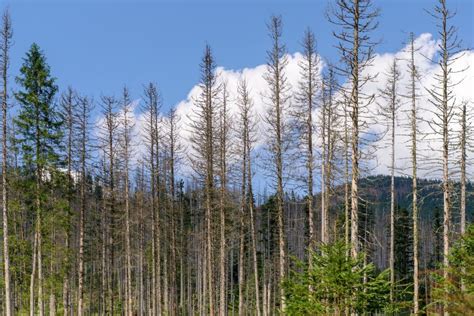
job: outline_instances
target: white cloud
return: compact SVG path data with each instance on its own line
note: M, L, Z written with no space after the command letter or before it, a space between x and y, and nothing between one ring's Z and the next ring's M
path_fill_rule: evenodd
M438 49L438 43L428 32L416 37L415 45L418 49L416 57L416 64L422 76L419 85L420 99L418 103L419 111L419 116L426 120L432 118L433 114L428 111L432 106L428 100L428 95L425 89L431 86L434 74L439 71L439 66L432 61ZM263 76L266 70L266 65L260 65L253 68L246 68L239 70L231 70L220 67L218 71L222 80L226 81L230 92L231 100L235 100L238 82L242 75L247 80L255 106L255 113L259 116L263 116L267 107L262 97L268 88ZM384 75L394 58L398 58L402 76L400 82L400 91L405 95L409 80L407 70L409 55L407 46L396 52L390 52L379 54L375 57L373 65L368 71L372 74L379 74L376 80L365 87L364 92L377 94L379 89L383 88L385 81ZM396 159L399 169L398 174L406 174L410 165L408 158L410 153L408 145L409 141L406 129L401 122L407 120L407 112L411 103L404 101L398 117L399 123L396 148ZM469 99L474 100L474 92L472 88L474 84L474 52L468 50L456 63L457 69L463 69L469 67L466 72L456 76L461 76L465 79L455 88L456 98L465 100ZM177 112L182 118L183 126L189 126L189 115L193 110L193 104L192 99L200 92L196 85L191 90L186 100L181 101L177 106ZM303 58L299 52L288 56L288 65L285 72L292 87L297 87L299 76L298 62ZM390 148L380 148L375 152L378 163L372 173L388 173L387 165L390 160ZM426 142L420 141L419 147L421 156L430 151ZM420 134L430 132L427 123L419 122ZM380 122L370 127L370 129L379 131L384 128ZM182 139L187 139L190 128L185 128ZM265 143L264 134L261 132L259 145ZM236 111L236 104L231 102L231 113ZM431 172L427 172L423 176L437 176ZM264 123L260 121L259 125L265 130ZM375 108L377 104L373 102L371 111Z
M264 78L267 65L263 64L255 67L235 70L218 67L217 71L221 80L226 82L229 92L229 112L237 114L237 107L236 103L238 82L242 78L246 79L254 104L254 110L260 131L258 137L259 141L257 145L265 144L265 123L260 120L267 108L263 97L267 90L267 84ZM428 100L427 88L431 87L434 74L439 71L439 66L431 60L438 51L438 43L431 34L426 33L416 37L415 46L419 49L416 58L416 64L421 75L419 86L420 99L418 102L419 116L426 120L432 119L433 115L430 111L432 107ZM378 74L377 79L363 88L365 93L377 93L385 84L385 74L393 59L397 57L402 75L400 82L400 91L405 95L409 80L407 69L409 56L408 47L404 47L398 51L381 53L376 55L372 66L367 71L371 74ZM455 81L461 78L465 79L454 89L458 100L474 100L474 51L465 51L456 63L456 69L468 69L461 74L455 74ZM409 139L406 129L401 122L407 120L407 111L412 105L404 99L404 103L398 116L400 124L396 147L396 161L399 168L398 174L409 174L410 158ZM181 138L186 146L192 132L190 121L195 106L192 100L197 98L200 92L197 84L189 92L186 98L176 105L177 114L181 119ZM304 57L298 52L288 56L288 64L286 68L286 74L288 82L293 88L292 93L297 86L300 74L298 63ZM381 147L376 152L376 159L378 163L371 172L379 174L387 174L390 151L389 147ZM422 156L427 154L431 157L436 157L437 153L431 152L429 146L435 144L420 140L419 144L420 156L420 164L423 164ZM421 133L429 133L429 127L426 123L420 122L419 127ZM379 121L370 126L371 130L383 130L383 124ZM432 171L435 167L429 167L430 171L419 176L434 177L439 176ZM140 130L143 114L138 114L136 118L137 130ZM374 111L377 104L373 103L370 110ZM317 109L314 118L319 113ZM325 66L321 63L321 68Z

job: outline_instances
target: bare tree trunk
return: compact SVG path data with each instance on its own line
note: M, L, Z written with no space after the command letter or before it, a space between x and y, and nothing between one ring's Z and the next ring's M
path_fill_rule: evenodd
M417 200L418 196L417 185L417 118L416 95L416 86L417 72L415 64L415 59L414 36L412 32L410 35L410 53L411 57L409 66L410 74L411 106L411 142L412 178L412 200L413 244L413 282L414 286L413 301L413 313L418 316L419 310L419 241L418 218L418 204Z
M161 272L160 265L160 222L157 197L158 187L158 155L158 120L160 104L159 96L156 86L150 83L145 90L146 103L147 119L146 131L147 135L148 157L150 170L151 220L151 281L151 312L153 316L161 315L161 280L160 276Z
M460 144L461 150L460 169L460 191L461 189L460 196L460 217L461 215L460 224L460 231L461 235L465 234L466 228L466 155L467 121L466 117L467 115L466 102L462 103L461 116L461 139Z
M36 173L35 197L36 217L37 250L38 252L37 256L38 272L38 303L39 315L42 316L44 315L43 296L43 281L42 258L42 229L41 225L42 220L41 203L40 199L41 193L41 188L42 172L40 164L39 166L40 154L40 139L39 120L38 113L36 113L36 120L35 143Z
M239 299L238 306L239 316L245 315L244 304L244 296L243 292L244 282L244 220L244 216L242 207L241 206L240 215L240 224L239 243L239 247L238 278L239 286L238 284Z
M67 179L67 184L68 220L65 239L65 246L67 250L70 250L70 228L72 223L70 221L70 215L72 211L73 187L72 179L73 147L74 119L74 104L75 92L70 88L68 88L65 94L61 98L61 104L67 131L66 138L66 147ZM69 295L70 261L67 255L65 263L66 269L63 281L63 308L65 316L69 316Z
M326 159L327 155L326 132L326 124L327 111L326 106L327 98L325 95L326 88L323 82L323 104L321 112L321 139L322 143L321 145L322 149L321 166L321 219L321 243L328 243L327 236L328 232L327 231L327 220L326 191L326 169L327 163Z
M196 151L195 157L190 159L198 170L203 181L204 185L205 241L206 246L207 292L209 312L211 316L215 314L214 298L213 247L213 216L216 206L214 176L215 154L215 126L217 105L215 103L215 99L219 92L220 88L216 80L215 67L215 63L210 46L207 45L202 59L201 68L201 92L200 96L196 101L197 108L195 112L195 117L192 128L194 133L191 139Z
M131 131L133 127L132 123L130 121L130 116L131 110L130 105L131 101L129 99L128 91L125 87L123 92L122 123L122 136L124 167L123 174L124 172L125 218L125 249L126 271L126 289L125 293L126 307L125 314L131 316L133 312L132 288L131 284L132 280L131 263L131 242L130 219L130 195L129 190L130 186L129 179L129 169L131 149Z
M348 248L350 244L350 212L349 191L349 156L348 152L349 148L349 126L347 120L348 116L347 105L348 104L344 103L344 161L344 203L345 233L345 243ZM349 256L349 252L347 255Z
M391 181L390 192L391 196L390 201L390 256L389 260L390 276L390 300L393 304L394 300L394 295L395 273L395 177L394 173L395 165L395 116L394 118L395 113L394 112L392 118L391 141Z
M246 83L243 79L238 86L240 114L242 127L242 139L243 143L242 152L242 181L247 183L247 188L242 184L242 193L248 207L250 215L251 250L252 254L253 268L255 287L255 293L256 315L260 316L261 313L260 300L259 277L257 251L257 239L255 225L255 213L252 185L252 164L251 166L252 138L253 126L254 122L251 121L252 100L250 99Z
M87 145L88 116L89 112L89 101L85 98L81 98L80 103L80 112L79 126L81 135L80 136L80 155L81 173L80 196L79 240L79 256L78 279L78 315L82 316L84 312L83 309L83 296L84 274L84 229L85 221L86 199L86 167Z
M35 314L34 301L34 292L35 288L34 284L36 267L37 256L37 252L38 236L36 228L35 229L34 240L33 251L32 266L32 270L30 278L30 291L29 312L30 316L34 316Z
M359 28L359 0L354 0L354 17L356 21L354 24L353 34L354 42L353 41L351 79L352 83L351 100L351 110L352 132L351 139L352 159L352 172L351 195L351 257L356 258L359 252L358 227L358 210L359 196L358 192L359 170Z
M7 138L7 113L8 89L7 85L9 62L9 52L11 44L12 30L9 11L5 9L2 19L2 28L0 31L1 41L1 45L0 49L1 53L1 66L3 86L2 97L2 204L3 226L3 250L4 272L5 294L5 315L9 316L13 315L11 300L10 271L9 245L8 208L8 200L7 189L8 185L7 178L7 161L8 157Z
M390 153L391 157L390 166L389 166L391 179L390 192L390 250L389 254L390 286L390 301L394 303L395 269L395 199L395 163L396 125L397 113L400 106L398 95L398 84L400 76L396 60L395 58L387 73L387 82L385 88L379 91L386 103L380 105L380 113L387 121L388 128L390 131Z
M449 13L446 7L445 0L440 0L442 7L442 28L441 33L442 37L441 41L442 53L441 70L442 68L442 94L441 98L442 122L442 164L443 168L442 179L443 201L443 276L446 281L449 277L449 253L451 208L450 201L449 154L450 154L449 149L450 144L449 139L449 125L450 109L448 103L448 88L449 72L451 71L448 67L448 40L449 32L447 28L447 20ZM449 289L446 286L445 293L445 301L447 301ZM450 314L447 311L447 303L445 303L444 314L446 316Z
M226 251L225 226L226 189L227 181L227 157L228 125L227 116L228 118L227 107L228 91L224 84L222 91L223 92L222 99L223 103L220 113L220 127L219 136L220 140L219 144L220 158L220 198L219 202L220 220L220 259L219 266L220 294L219 315L223 316L226 315L226 271L225 267Z
M351 171L352 175L351 186L351 219L350 253L353 258L358 257L359 247L358 215L359 211L359 179L360 175L359 160L361 158L360 143L360 128L364 128L365 125L359 114L362 108L366 108L373 101L373 97L360 94L359 88L374 78L373 76L361 76L362 71L371 65L374 57L374 48L376 41L371 40L370 32L374 30L377 26L375 19L379 16L379 10L373 7L371 0L354 0L352 1L336 1L337 4L328 16L330 21L341 30L337 33L333 33L339 42L337 47L345 64L346 68L339 68L343 74L347 76L350 83L350 98L351 138L351 158L352 166ZM365 104L360 101L366 100Z
M288 98L286 78L284 69L288 61L285 56L286 48L281 42L282 32L282 19L278 16L272 16L268 25L269 32L272 43L272 49L268 51L267 71L265 78L269 86L270 92L269 98L271 103L271 107L268 112L267 122L270 124L272 133L271 138L270 150L274 166L274 175L276 183L276 202L278 238L278 248L279 252L278 269L279 274L278 287L280 294L280 308L283 313L286 309L284 288L280 285L286 276L286 254L284 217L284 199L283 176L283 155L285 150L284 145L285 132L284 123L284 108Z

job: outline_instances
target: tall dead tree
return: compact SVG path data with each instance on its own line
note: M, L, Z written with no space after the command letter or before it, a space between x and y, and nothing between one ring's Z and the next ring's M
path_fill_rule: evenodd
M360 146L360 133L362 128L364 128L364 122L360 114L364 108L373 101L372 97L364 95L361 90L365 84L374 77L369 75L364 76L362 71L372 64L374 53L374 47L376 43L371 39L370 34L377 26L376 18L379 14L379 10L372 7L372 0L336 0L336 5L332 8L331 13L328 17L331 22L341 29L339 32L332 33L339 42L337 46L342 64L337 70L347 78L349 85L350 105L349 110L351 121L351 156L352 166L351 171L352 175L351 188L351 256L355 258L358 254L359 250L359 237L358 226L359 204L359 181L360 171L359 160L361 155Z
M78 136L78 142L79 151L78 149L80 169L80 200L79 223L79 242L78 275L78 303L77 307L78 315L83 315L84 313L83 303L84 289L84 273L85 269L84 258L85 221L85 214L87 206L87 197L86 193L87 187L87 163L89 156L88 152L89 150L89 132L91 127L90 120L90 114L92 107L92 100L86 97L80 97L78 104L77 122Z
M324 243L330 243L330 214L329 214L332 195L335 166L334 160L337 136L336 127L339 121L336 108L337 104L334 97L337 85L335 77L334 67L329 65L327 73L323 75L322 86L322 98L320 116L321 121L320 134L322 139L321 176L321 241Z
M114 97L107 96L103 96L101 100L103 119L100 129L100 143L105 156L104 159L106 161L104 173L106 186L107 227L103 228L107 230L107 240L105 240L108 257L107 262L108 271L107 276L107 294L108 300L106 312L113 314L115 305L115 286L117 275L115 268L116 255L115 251L116 233L117 202L116 191L116 183L117 147L117 136L119 125L118 114L116 110L117 102Z
M418 130L418 113L417 100L418 90L417 86L418 78L418 71L415 60L416 52L414 38L414 34L410 33L409 54L410 58L408 64L409 80L408 91L408 97L410 98L411 106L409 113L410 128L411 148L412 186L412 219L413 241L413 284L414 288L413 297L413 313L418 316L419 312L419 240L418 217L418 205L417 156Z
M219 129L218 134L219 140L218 144L219 154L219 174L220 186L219 195L220 231L220 243L219 266L219 296L220 300L219 307L219 315L225 316L227 308L226 301L226 282L227 278L226 269L226 235L225 237L226 223L227 193L226 185L227 186L228 161L229 149L229 132L230 128L229 124L228 102L229 96L225 82L222 86L222 104L219 110Z
M349 184L350 172L349 168L350 158L349 148L350 138L350 128L348 120L349 118L349 113L348 108L349 106L347 98L345 94L343 94L343 100L342 102L344 122L343 125L343 149L344 171L344 238L346 246L349 247L350 245L350 234L351 230L350 225L350 199ZM348 250L347 256L350 255Z
M161 280L160 276L161 272L160 259L160 223L158 209L158 199L157 194L158 190L157 175L159 166L157 165L158 155L158 148L159 126L158 126L161 104L160 96L157 88L155 84L151 83L144 89L145 103L144 109L145 115L144 138L147 149L147 157L150 175L151 217L151 268L152 272L151 281L151 314L156 315L161 314Z
M295 108L295 115L297 123L298 134L300 139L300 145L304 151L306 174L307 205L308 213L308 251L314 250L315 245L314 206L314 194L313 190L314 184L313 176L314 170L314 160L313 137L314 127L313 112L316 106L317 91L320 86L318 82L319 66L319 59L316 49L316 40L313 32L308 29L305 33L302 41L303 51L303 60L299 63L301 80L298 87L297 100ZM312 264L312 257L310 254L308 257L310 267Z
M241 216L245 216L245 211L248 210L250 216L249 220L251 243L252 264L255 290L255 315L261 315L260 296L259 275L257 251L257 240L255 224L256 216L253 196L252 181L253 176L252 171L251 155L255 138L255 122L252 118L253 116L253 103L245 79L240 79L237 90L238 95L237 97L238 115L239 119L238 124L238 128L239 152L242 165L241 174ZM241 219L241 225L244 225L244 221ZM242 238L243 230L242 228L240 238Z
M179 138L180 126L180 118L176 112L176 108L172 108L169 112L167 118L168 125L167 134L167 140L169 179L169 194L170 198L171 224L171 269L170 273L171 285L171 300L172 306L170 312L172 314L177 314L177 306L178 308L177 300L176 277L177 256L178 248L176 237L183 233L182 231L178 232L177 228L177 224L179 216L177 212L178 208L177 204L176 179L176 169L182 149ZM180 287L180 296L185 289ZM179 252L180 260L183 255L180 250Z
M454 69L454 65L461 55L455 56L460 50L460 43L456 35L457 31L456 27L450 24L450 20L454 17L455 13L451 12L448 8L445 0L439 0L431 15L438 21L437 25L439 30L440 40L438 47L438 60L436 61L440 69L434 78L435 82L432 87L427 89L430 96L430 102L433 107L432 111L434 118L428 122L432 130L435 140L441 147L441 164L443 203L443 277L447 280L449 276L449 265L450 231L452 211L451 199L452 189L450 163L450 156L452 156L453 132L452 119L454 114L455 102L455 97L453 89L457 82L453 82L452 73L462 71ZM448 293L448 289L446 286L446 300ZM433 162L439 166L438 160ZM448 313L445 308L444 313L446 316Z
M460 231L461 235L465 234L466 230L466 201L467 197L466 193L467 171L466 173L467 163L467 150L471 147L469 143L471 128L470 124L468 121L469 117L467 107L468 102L464 101L461 105L461 110L459 122L460 124L460 160L459 162L460 172Z
M282 29L283 25L281 16L272 16L267 26L272 47L267 52L267 63L266 72L264 76L268 86L269 92L267 96L268 106L268 110L265 119L269 127L269 135L268 148L273 166L273 170L272 174L276 188L276 211L278 235L278 269L279 273L278 283L280 284L284 279L286 275L286 248L285 241L284 212L283 164L284 164L283 158L285 153L288 141L288 129L286 125L287 115L287 105L289 97L288 91L289 86L285 72L285 68L288 62L286 54L286 48L282 41ZM285 296L283 287L279 286L280 304L280 310L285 311Z
M66 193L68 213L68 221L66 229L65 244L66 249L69 250L71 241L71 215L73 208L74 183L73 174L72 175L75 159L75 132L76 127L77 95L71 88L68 88L65 93L62 94L60 101L61 113L64 123L65 130L64 137L66 156L67 178L67 186ZM68 256L66 256L64 277L63 284L63 307L65 316L69 315L70 303L70 283L71 263Z
M192 164L194 169L203 183L204 188L205 234L205 247L206 251L205 270L207 291L208 311L210 315L214 315L215 311L214 300L213 241L213 215L216 205L216 192L214 180L215 175L216 151L215 145L216 117L218 113L218 107L217 98L220 92L220 88L215 71L215 61L210 46L207 44L200 66L201 70L200 93L199 97L195 101L196 109L193 114L191 126L193 133L191 137L192 147L193 151L191 155Z
M394 300L395 274L395 221L396 217L395 210L395 194L395 172L396 166L395 162L396 152L395 153L397 119L398 113L401 105L399 96L398 87L401 74L398 68L397 60L395 57L386 75L386 83L384 88L379 91L380 96L384 102L379 104L379 113L381 117L385 119L385 124L386 124L389 137L390 149L390 165L389 167L391 180L390 191L390 245L389 260L390 280L391 284L390 289L390 299L393 304Z
M121 111L121 125L119 138L121 147L121 154L123 162L124 189L125 227L125 290L125 314L130 316L133 314L132 285L131 241L130 206L130 186L129 173L132 154L133 156L132 143L132 132L134 125L132 120L133 112L132 104L129 95L128 89L124 87L123 92Z
M9 230L8 225L8 196L7 165L8 154L7 125L8 95L8 72L10 61L10 50L12 43L12 38L13 34L10 15L8 10L5 10L2 17L2 24L0 32L0 62L2 82L2 93L1 97L2 101L2 205L3 227L3 252L5 295L5 314L9 316L13 315L11 300L11 289L9 249L9 241L8 234Z

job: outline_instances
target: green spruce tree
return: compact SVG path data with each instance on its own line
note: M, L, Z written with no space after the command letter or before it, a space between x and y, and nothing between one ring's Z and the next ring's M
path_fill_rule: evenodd
M31 202L29 207L35 218L34 249L30 286L30 314L34 312L34 284L36 274L38 282L38 311L40 316L44 315L43 294L43 257L42 248L43 244L42 213L50 208L45 206L55 202L48 198L50 194L47 185L51 183L56 171L60 160L59 151L61 136L61 122L53 103L55 95L58 89L53 78L50 73L50 69L42 52L37 44L32 44L24 59L19 75L16 79L20 87L15 96L21 107L15 122L18 128L16 140L20 147L24 176L29 185L25 186L26 190L25 194L30 197Z

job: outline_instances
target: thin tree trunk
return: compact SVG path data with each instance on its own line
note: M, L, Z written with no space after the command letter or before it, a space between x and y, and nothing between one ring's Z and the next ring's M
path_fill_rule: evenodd
M352 153L352 172L351 195L351 255L353 258L357 258L359 250L358 213L359 194L358 193L359 171L359 69L359 0L354 0L354 7L353 42L351 73L352 88L351 95L351 103L352 109L351 113L352 129L351 143Z
M125 314L131 316L132 314L132 288L131 284L132 280L131 263L131 243L130 220L130 199L129 186L130 188L129 180L130 146L130 131L132 127L130 124L130 102L128 98L128 92L125 87L124 91L123 118L123 144L124 164L125 162L124 170L125 184L124 182L125 196L125 242L126 276L126 309Z
M394 300L395 271L395 206L395 177L394 173L395 165L395 114L393 108L392 109L391 136L391 178L390 195L391 193L390 202L390 256L389 260L390 278L390 300L393 304Z
M466 106L466 102L462 103L461 124L461 143L460 145L461 149L460 170L460 191L461 189L460 196L460 217L461 215L460 224L460 231L461 235L464 235L466 230L466 148L467 126L466 112L467 112Z
M449 253L451 209L450 201L449 156L449 148L450 144L449 139L449 121L450 111L448 103L448 82L449 78L448 59L449 59L447 46L448 36L447 23L448 13L445 1L442 1L443 9L442 28L441 33L442 37L441 41L442 53L441 70L442 68L442 98L441 102L442 114L442 162L443 174L442 179L443 201L443 278L448 281L449 275ZM449 300L448 299L449 290L447 286L445 288L445 301ZM447 305L445 302L444 315L448 316Z
M243 293L244 279L244 221L243 216L244 216L242 208L241 207L240 222L239 245L239 258L238 267L239 265L238 276L239 285L238 287L239 297L238 306L239 316L243 316L244 314L244 297Z
M227 174L227 140L228 136L227 107L228 92L224 84L222 91L223 91L223 103L220 118L220 142L219 146L220 156L220 197L219 201L220 221L220 255L219 270L220 289L219 291L220 301L219 308L220 306L219 314L222 316L226 315L226 271L225 267L226 251L225 226L226 216L225 218L226 196Z
M8 207L8 200L7 189L8 185L7 178L7 161L8 157L7 138L7 114L8 88L7 84L9 60L9 51L11 44L12 33L10 17L8 10L5 10L2 21L1 38L1 67L3 84L2 99L2 204L3 226L3 250L4 272L5 296L5 315L9 316L13 315L11 300L10 270L9 247Z
M29 312L30 316L34 316L35 314L34 301L34 292L35 288L34 284L36 267L37 255L37 251L38 237L37 230L35 227L34 242L33 247L32 270L30 278L30 291Z
M344 203L345 235L345 243L348 248L350 245L350 212L349 189L349 153L348 155L349 147L349 126L347 120L348 115L347 110L347 106L348 105L344 104ZM350 255L348 251L347 256Z
M416 76L417 78L415 60L414 37L413 32L410 35L410 53L411 57L410 64L410 77L411 81L410 85L411 93L411 140L412 143L411 148L412 172L412 206L413 240L413 282L414 286L413 301L413 313L418 316L419 310L419 252L418 217L418 204L417 199L418 195L417 186L417 118L416 95Z

